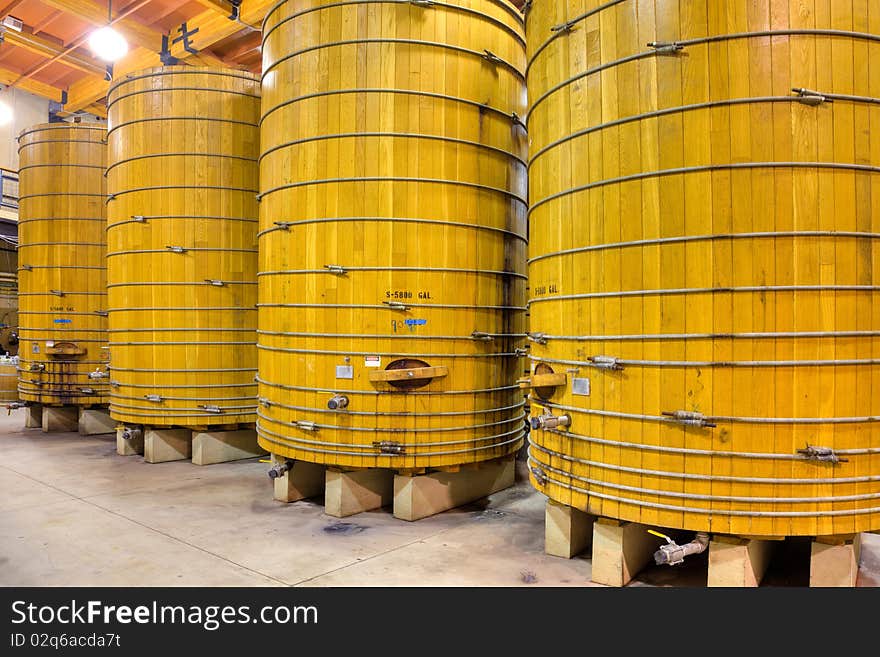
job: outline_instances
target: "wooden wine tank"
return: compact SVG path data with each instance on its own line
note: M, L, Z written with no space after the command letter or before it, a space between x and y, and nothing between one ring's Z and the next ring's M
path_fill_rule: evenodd
M17 356L12 356L0 355L0 402L13 402L19 400L18 387L18 366L19 362Z
M359 467L416 468L483 461L512 453L521 446L524 429L523 399L515 383L522 369L516 349L524 343L526 227L525 134L519 118L525 110L524 45L521 14L508 2L463 0L424 5L392 2L338 2L331 1L279 2L265 18L261 174L259 382L258 433L261 446L273 453L312 462Z
M108 379L91 379L89 373L105 370L108 359L107 340L105 252L105 127L92 124L50 123L35 126L22 132L19 138L20 177L19 222L19 392L22 400L50 405L102 405L108 402Z
M880 212L880 143L868 129L880 120L880 87L870 71L880 70L880 13L854 12L852 3L747 1L711 2L537 2L528 14L530 117L530 260L533 394L547 409L535 411L530 464L534 486L556 500L598 515L668 527L758 536L849 534L880 527ZM570 417L571 426L551 428L563 414Z
M111 416L119 421L161 426L202 426L253 422L256 399L256 253L259 132L259 81L250 73L232 70L180 67L166 67L135 72L112 83L108 98L108 282L111 354Z

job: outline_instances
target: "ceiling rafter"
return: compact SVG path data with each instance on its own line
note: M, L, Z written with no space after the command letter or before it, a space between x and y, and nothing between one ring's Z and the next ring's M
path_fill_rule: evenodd
M103 76L105 72L105 66L97 60L74 51L66 52L67 48L45 38L29 32L6 29L0 31L3 37L3 41L11 45L16 46L49 58L64 55L58 61L67 66L94 75Z
M275 4L276 0L243 0L239 21L230 20L213 9L203 12L187 21L187 30L199 30L186 39L169 44L170 55L181 60L192 60L200 56L204 59L204 51L216 43L248 27L259 26L267 11ZM106 95L109 84L107 81L88 78L71 85L66 110L75 111L84 108ZM114 66L115 77L137 70L159 65L158 52L147 52L139 48ZM227 66L229 65L210 54L211 65ZM83 0L43 0L50 3L80 2ZM194 56L186 47L199 51L199 55ZM181 35L172 35L171 41Z
M58 102L62 102L63 92L61 89L52 86L32 79L22 81L15 86L30 93ZM0 68L0 84L8 85L17 80L21 74L4 68Z

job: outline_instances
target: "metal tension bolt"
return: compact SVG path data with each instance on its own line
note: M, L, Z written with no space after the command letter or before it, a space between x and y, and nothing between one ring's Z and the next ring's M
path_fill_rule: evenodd
M519 347L515 348L514 353L516 357L524 357L528 355L529 354L529 350L528 346L524 347Z
M28 366L28 371L33 372L41 372L46 370L44 363L33 363Z
M409 310L409 306L400 302L396 301L384 301L383 304L394 310L399 310L404 311Z
M620 371L624 369L622 365L619 363L619 359L615 357L603 356L595 356L588 359L595 368L615 371Z
M273 480L282 477L286 473L291 470L294 464L294 460L287 460L283 463L278 463L268 470L267 475L268 473L269 478Z
M216 405L203 405L198 405L208 412L218 414L222 413L222 409Z
M527 338L531 341L543 345L547 344L548 339L545 333L527 333Z
M104 371L97 369L94 371L89 373L88 376L89 379L96 379L109 378L109 371Z
M188 251L184 247L167 245L165 248L174 253L178 253L180 254L185 253Z
M92 395L96 394L96 391L92 388L86 387L84 387L79 389L82 394L87 395Z
M798 102L813 107L820 105L826 102L834 102L819 92L810 90L805 88L793 88L792 91L798 95Z
M571 417L567 414L556 416L548 413L540 416L532 417L531 420L531 427L533 430L542 429L554 429L562 427L567 427L571 425Z
M392 441L381 441L379 442L374 442L373 446L379 450L381 454L392 455L398 455L405 454L405 447L400 443Z
M470 336L473 340L489 342L494 340L494 337L488 333L475 330Z
M223 287L227 284L224 281L215 279L205 279L205 283L209 284L210 285L219 287Z
M348 397L344 395L335 395L328 401L327 405L330 410L342 410L348 407L349 403Z
M308 431L318 431L318 426L314 422L310 421L294 421L294 426L300 429Z
M347 273L347 270L343 266L331 264L328 264L323 267L331 273L339 275L343 275Z
M676 54L684 48L684 46L676 42L654 41L647 44L648 47L655 49L657 54L666 55Z
M713 428L717 426L716 424L708 421L702 413L679 410L670 412L665 410L661 414L679 423L689 426L695 426L703 428Z
M147 222L145 216L141 215L131 215L131 220L135 222L143 223Z
M546 485L548 479L545 472L540 468L533 466L529 468L539 485Z
M848 459L839 457L832 448L817 446L812 446L808 444L806 448L797 450L798 453L804 456L809 460L813 460L821 462L828 462L833 463L848 462Z
M163 399L160 395L156 394L149 394L144 396L144 397L147 401L156 402L161 402L164 400Z

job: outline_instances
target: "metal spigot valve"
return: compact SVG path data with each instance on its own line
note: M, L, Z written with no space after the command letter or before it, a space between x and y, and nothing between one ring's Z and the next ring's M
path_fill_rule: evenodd
M542 429L553 429L565 427L569 427L571 424L571 417L567 414L556 416L549 414L544 414L544 415L533 417L531 419L531 427L533 430Z
M291 460L287 460L283 463L278 463L268 470L267 475L268 473L269 478L273 480L281 477L290 470L293 466L294 462Z
M327 406L331 410L342 410L348 407L349 401L348 397L344 395L334 395L328 402Z

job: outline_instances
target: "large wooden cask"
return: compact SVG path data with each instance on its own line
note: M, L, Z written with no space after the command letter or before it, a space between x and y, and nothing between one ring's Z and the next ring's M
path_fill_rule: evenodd
M162 426L210 426L253 422L256 400L256 254L260 83L250 72L177 66L138 71L114 81L108 94L108 284L111 356L111 417L124 422Z
M20 370L19 391L22 400L49 405L99 405L108 403L107 379L91 379L89 373L107 370L107 340L105 252L105 184L106 128L96 124L50 123L35 126L22 132L19 138L20 175L19 222L19 280Z
M849 534L880 527L880 137L875 129L880 119L880 4L820 0L534 1L529 12L530 260L533 398L543 406L533 411L532 482L551 498L598 515L668 527L758 536Z
M419 468L477 462L505 456L521 447L524 430L523 398L517 387L524 334L526 231L526 138L520 119L525 110L525 51L521 14L507 1L454 0L442 3L345 2L308 0L277 3L265 18L263 34L259 352L258 440L267 451L289 458L348 467Z

